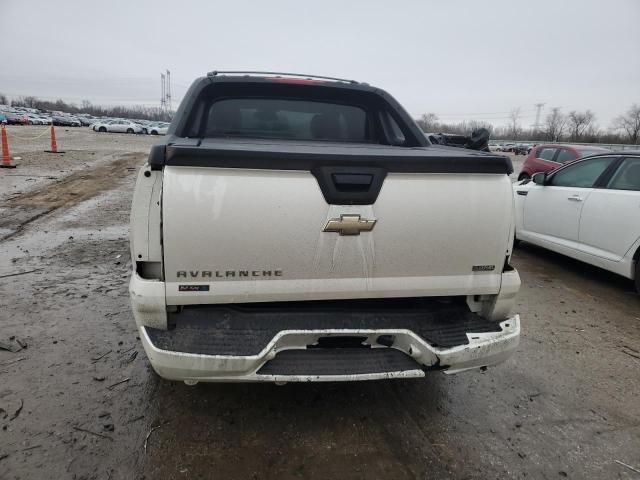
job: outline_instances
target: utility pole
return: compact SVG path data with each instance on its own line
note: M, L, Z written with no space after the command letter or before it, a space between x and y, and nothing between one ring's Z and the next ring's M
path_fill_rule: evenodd
M541 110L545 103L537 103L535 104L536 110L536 117L534 126L534 136L535 134L536 136L539 131L541 125L540 124L540 120Z

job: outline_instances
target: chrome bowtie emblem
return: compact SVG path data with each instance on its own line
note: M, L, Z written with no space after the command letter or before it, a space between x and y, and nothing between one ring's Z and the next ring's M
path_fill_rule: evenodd
M330 219L326 224L323 230L325 232L336 232L342 235L359 235L363 231L367 232L372 230L377 221L375 220L361 219L361 215L341 215L340 218Z

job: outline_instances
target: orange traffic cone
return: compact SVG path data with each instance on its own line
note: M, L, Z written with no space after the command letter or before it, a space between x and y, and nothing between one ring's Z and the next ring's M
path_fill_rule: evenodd
M2 125L0 130L1 130L2 157L2 160L0 164L0 168L16 168L16 165L11 163L11 160L9 151L7 134L6 129L4 125Z
M45 152L50 153L66 153L63 151L58 151L57 147L57 143L56 141L54 125L53 121L52 121L50 129L50 146L51 144L50 150L45 150Z

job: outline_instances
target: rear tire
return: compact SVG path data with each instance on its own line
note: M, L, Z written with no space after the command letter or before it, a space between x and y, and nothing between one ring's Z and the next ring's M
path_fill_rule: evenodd
M151 130L150 134L153 135L157 135L158 133L157 131L153 130Z
M640 256L638 256L636 260L635 273L635 287L638 294L640 294Z
M106 127L102 126L103 127L99 127L98 131L104 133L107 131Z
M134 132L134 130L130 128L128 128L126 132L126 133L131 134L135 133Z

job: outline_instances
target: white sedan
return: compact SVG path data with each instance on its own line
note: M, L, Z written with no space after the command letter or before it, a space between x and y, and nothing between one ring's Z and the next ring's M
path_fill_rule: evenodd
M514 184L516 212L516 241L526 241L616 273L635 281L636 288L640 294L640 151L602 154L581 159L548 173L537 173L529 180Z
M35 115L28 115L29 124L32 125L44 125L45 123L43 119L42 118Z
M144 128L140 125L130 121L124 120L110 120L108 121L94 124L92 127L94 131L103 132L126 133L143 133Z
M166 135L169 125L167 124L154 124L156 125L151 125L147 127L147 130L149 134L154 135Z

